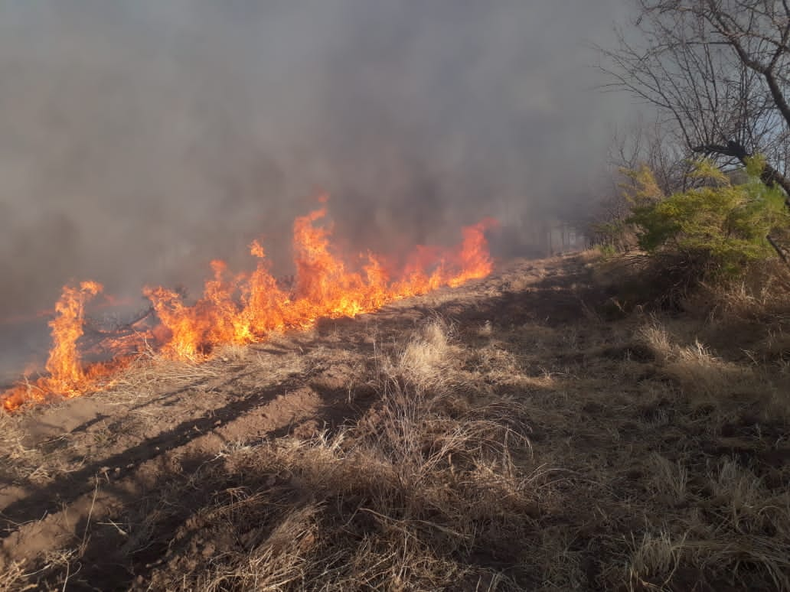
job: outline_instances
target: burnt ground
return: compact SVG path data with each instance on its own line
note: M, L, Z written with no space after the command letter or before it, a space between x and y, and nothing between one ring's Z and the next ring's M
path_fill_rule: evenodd
M725 590L788 589L790 578L790 461L788 319L715 318L692 313L652 314L621 311L589 254L538 261L513 261L486 280L406 301L364 317L321 322L310 332L283 335L256 346L225 348L200 365L141 358L109 391L1 417L0 516L0 590L213 590L278 589Z

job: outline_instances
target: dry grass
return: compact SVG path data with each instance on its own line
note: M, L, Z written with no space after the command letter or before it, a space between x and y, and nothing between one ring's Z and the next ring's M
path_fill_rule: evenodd
M696 339L692 345L682 346L674 342L666 329L660 325L652 324L641 329L641 336L661 363L666 374L676 380L685 393L714 400L727 392L754 384L755 376L752 368L726 361L712 353L710 349Z
M30 576L23 569L23 563L14 562L5 567L4 571L0 575L0 592L23 592L29 590L33 590L37 588L36 584L30 583Z
M671 461L655 452L650 458L652 481L651 485L654 490L661 495L666 496L666 500L670 503L675 505L683 503L686 499L687 495L688 477L688 470L681 463Z
M628 590L640 590L649 589L660 590L667 589L672 578L680 565L685 543L685 536L678 539L673 539L672 535L665 530L659 530L656 534L645 532L640 541L631 541L632 550L627 564L628 584Z
M306 336L283 336L260 346L222 350L206 365L175 365L148 358L97 400L118 411L112 423L93 425L89 436L117 446L107 434L133 420L125 444L140 442L175 409L200 421L215 409L272 388L271 396L245 412L260 419L296 392L276 437L247 430L248 415L239 416L236 432L223 424L198 447L163 452L151 486L133 501L108 509L75 536L73 548L36 558L22 567L7 562L5 578L19 588L27 582L54 589L70 585L146 590L536 590L648 590L685 591L790 589L790 432L786 384L790 376L783 339L790 331L777 298L748 291L720 298L717 305L667 315L618 312L618 320L606 323L608 302L590 282L590 256L520 266L471 292L439 294L436 312L377 322L375 317L356 323L328 323ZM19 438L26 423L19 417L1 417L0 429L20 482L29 483L37 462L58 470L57 455ZM306 430L288 414L300 412L298 394L349 409ZM135 575L121 578L118 565Z
M5 482L20 482L34 487L48 483L57 475L69 470L73 466L64 459L54 455L48 454L46 449L28 442L29 436L26 431L26 427L31 410L24 410L18 414L10 415L0 412L0 468L0 474Z
M450 358L452 351L449 341L452 327L441 319L435 319L423 325L418 333L410 339L403 349L394 360L384 359L382 370L385 374L382 378L386 381L401 381L420 393L428 389L441 390L447 387L447 381L452 360Z
M684 396L696 406L714 408L723 412L752 407L755 414L769 421L779 419L790 420L790 398L787 394L790 383L787 363L780 357L775 357L773 363L766 364L759 361L775 348L776 341L763 342L761 349L751 351L743 349L729 352L731 359L725 359L699 340L699 334L706 330L686 326L684 332L692 333L693 337L672 335L666 325L654 319L639 329L638 337L652 352L659 363L660 372L677 384ZM730 343L737 346L737 332ZM689 344L680 345L684 339ZM722 332L722 328L718 327L716 332Z
M541 483L540 475L526 475L513 464L510 448L527 446L526 427L512 417L506 424L500 421L507 408L469 408L453 398L446 376L451 348L447 324L439 320L425 324L405 346L378 360L381 403L354 426L307 441L288 438L259 446L230 449L223 456L223 462L202 478L213 485L233 474L254 475L252 483L231 489L196 517L203 538L207 527L231 532L250 542L225 551L219 559L209 552L204 563L178 560L153 575L154 588L203 590L298 589L346 590L351 589L445 589L463 585L470 589L511 590L520 589L508 575L492 567L470 565L469 558L476 554L511 553L530 523L536 502L535 487ZM194 525L180 533L181 537L197 536Z
M162 384L170 388L176 388L205 379L217 378L220 374L214 365L190 361L173 361L157 357L137 360L122 372L104 392L112 395L113 401L119 405L129 404L130 400L138 402L156 394L161 390Z

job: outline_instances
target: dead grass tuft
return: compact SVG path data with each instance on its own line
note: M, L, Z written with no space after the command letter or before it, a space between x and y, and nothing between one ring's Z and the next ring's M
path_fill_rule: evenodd
M24 592L28 590L33 590L37 589L37 584L31 582L30 574L25 573L23 569L24 562L11 562L10 565L0 566L0 592Z
M703 398L713 399L742 387L750 390L754 384L755 376L753 369L739 364L728 362L713 354L709 348L696 339L691 345L678 345L665 328L654 322L640 329L640 335L662 366L663 371L680 385L685 394Z
M454 327L440 318L435 318L424 324L408 342L396 358L385 360L383 367L386 379L391 381L407 383L419 392L423 392L430 389L437 390L447 387L450 374L449 370L453 363L451 356L452 348L450 341Z
M674 462L655 452L650 458L651 472L652 481L651 484L654 490L661 495L665 496L668 502L675 505L683 503L686 499L688 482L689 477L687 468L678 462Z
M686 536L675 538L664 528L655 533L646 532L638 542L632 538L631 543L632 550L626 566L628 586L628 590L669 590L668 586L680 563L685 546Z

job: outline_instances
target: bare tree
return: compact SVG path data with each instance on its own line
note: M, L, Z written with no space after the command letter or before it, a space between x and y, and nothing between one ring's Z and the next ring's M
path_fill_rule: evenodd
M678 140L691 152L711 156L725 166L736 162L745 163L750 156L759 153L767 159L762 179L768 184L781 186L790 198L790 69L790 0L636 0L640 12L634 23L640 35L621 32L617 49L603 52L609 60L605 70L614 76L614 87L627 90L656 107L677 131Z
M626 222L632 214L632 204L630 197L637 188L638 184L633 174L645 166L651 170L661 194L668 196L676 192L688 190L693 180L690 174L695 165L688 157L688 152L671 137L659 121L647 122L641 119L628 126L613 131L608 150L608 171L597 189L599 198L595 208L591 210L586 223L587 234L595 241L609 244L623 251L636 246L636 236ZM613 231L618 235L616 242L611 235Z
M612 136L608 152L608 163L611 170L610 175L618 186L623 179L623 171L635 171L646 165L652 172L661 191L666 195L689 189L690 174L695 164L688 158L688 154L659 121L647 123L641 120L623 129L616 129Z

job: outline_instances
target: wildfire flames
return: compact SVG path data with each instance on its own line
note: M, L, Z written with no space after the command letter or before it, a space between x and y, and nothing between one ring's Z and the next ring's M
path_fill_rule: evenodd
M213 276L205 282L203 296L195 304L188 305L180 293L161 287L145 287L143 293L150 301L160 324L149 331L134 335L139 347L152 342L166 358L181 360L195 360L208 356L215 346L226 344L248 344L265 340L270 333L290 329L308 328L320 318L351 317L376 310L392 301L425 293L442 286L456 287L469 280L483 278L491 272L492 264L484 233L497 223L489 219L463 229L463 243L456 249L418 246L407 259L404 268L396 274L384 264L381 258L369 252L361 256L360 271L351 271L330 244L331 229L319 223L328 215L325 206L295 220L293 231L293 249L296 272L294 287L281 286L270 272L262 245L256 240L250 246L250 254L258 260L253 272L232 274L223 261L216 260L211 263ZM84 333L85 303L102 291L102 285L87 280L76 286L66 286L55 308L55 317L50 322L53 344L46 366L49 375L32 382L22 383L0 395L3 408L10 412L29 402L42 402L54 396L72 398L93 391L108 383L129 356L120 353L129 349L129 340L110 340L103 345L118 355L110 362L83 365L78 342Z

